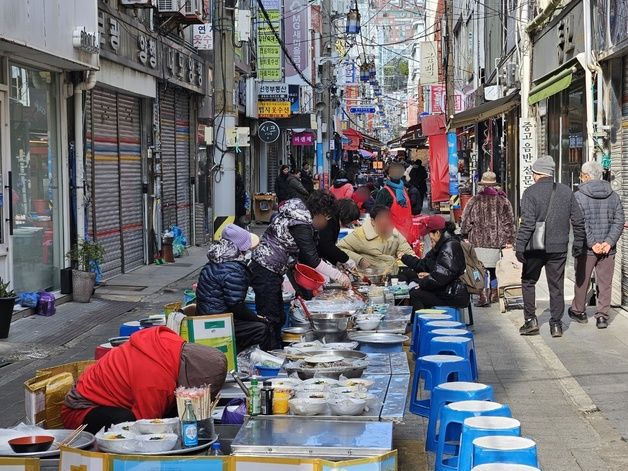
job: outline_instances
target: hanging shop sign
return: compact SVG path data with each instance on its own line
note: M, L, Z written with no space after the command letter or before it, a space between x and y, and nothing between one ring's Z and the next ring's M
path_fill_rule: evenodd
M353 106L349 108L350 113L355 114L372 114L376 112L376 108L373 106Z
M519 187L521 196L526 188L530 187L534 182L532 174L532 165L538 156L537 151L537 131L535 119L520 119L519 124L519 143L520 165L520 182Z
M213 50L213 32L212 28L210 24L204 24L200 25L193 25L193 34L192 38L194 47L199 50Z
M442 113L446 112L446 86L443 84L437 84L435 85L431 85L431 90L430 94L431 100L431 113ZM464 94L456 89L454 102L455 106L455 114L464 111Z
M258 99L262 101L289 101L289 88L288 84L279 82L262 82L258 84Z
M280 129L277 123L270 121L265 121L259 125L258 132L258 136L261 141L265 143L272 143L278 140L280 136Z
M284 102L264 101L258 101L258 116L261 118L287 118L291 116L291 107L289 101Z
M263 81L281 81L282 77L282 54L281 47L273 30L281 37L281 0L260 0L266 11L272 27L272 29L262 12L259 15L260 20L258 25L257 48L257 78Z
M310 32L307 27L308 21L308 0L285 0L285 8L290 14L284 18L284 37L288 51L295 65L288 61L286 63L285 74L286 78L294 77L301 82L300 72L307 77L310 73L310 67L308 59L309 40Z
M294 114L298 114L300 111L300 85L289 85L289 92L288 96L291 106L291 112Z
M434 84L438 82L438 74L439 70L438 61L437 45L436 41L426 41L420 43L420 84L423 85Z
M148 74L181 87L201 94L205 93L205 77L206 71L204 59L182 46L162 36L156 35L136 22L127 21L122 15L107 8L99 8L98 25L98 31L100 50L100 55L106 59L123 65L129 68Z
M459 175L457 147L457 135L455 131L447 132L447 146L449 170L449 185L450 207L455 209L460 208L459 181Z
M84 26L79 26L74 29L72 38L74 47L88 53L93 54L97 54L99 50L98 37L96 33L87 31Z
M293 133L291 137L291 146L300 146L302 147L307 146L313 146L315 142L316 138L315 134L311 132L301 132L299 133ZM334 150L331 147L330 150Z

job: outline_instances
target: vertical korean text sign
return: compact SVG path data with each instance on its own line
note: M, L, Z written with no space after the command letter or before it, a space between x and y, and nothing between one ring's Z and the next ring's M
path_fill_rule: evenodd
M538 156L537 147L537 128L535 119L521 119L519 125L519 144L520 166L520 197L526 189L534 183L532 175L532 165Z
M261 11L258 28L257 57L258 80L266 81L281 81L283 77L282 70L282 54L281 47L273 30L281 37L281 0L262 0L262 4L272 25L272 29Z

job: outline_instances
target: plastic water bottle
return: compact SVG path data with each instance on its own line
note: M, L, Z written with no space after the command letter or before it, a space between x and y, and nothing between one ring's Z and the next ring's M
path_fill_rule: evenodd
M181 421L181 434L183 445L186 448L194 447L198 446L198 426L197 421L191 400L187 399L185 402L185 411Z
M221 449L221 445L220 442L215 441L211 446L210 452L210 456L223 456L224 454Z
M251 385L249 389L249 415L254 416L260 415L261 411L260 395L260 391L258 386L258 382L257 378L251 378Z

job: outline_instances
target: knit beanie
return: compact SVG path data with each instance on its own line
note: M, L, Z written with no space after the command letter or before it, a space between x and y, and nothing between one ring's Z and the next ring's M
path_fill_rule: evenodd
M548 155L540 157L533 163L532 168L533 173L540 174L538 175L554 176L555 170L555 162L553 158Z
M229 224L223 229L222 234L222 239L228 240L232 242L241 252L245 252L251 249L253 245L253 234L242 228L234 224Z

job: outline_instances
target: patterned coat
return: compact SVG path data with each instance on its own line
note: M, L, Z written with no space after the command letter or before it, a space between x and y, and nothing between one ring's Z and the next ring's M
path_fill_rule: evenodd
M494 188L486 187L470 200L464 210L461 228L461 233L467 237L469 241L474 247L500 249L506 245L514 243L515 235L514 214L510 202L502 192Z

